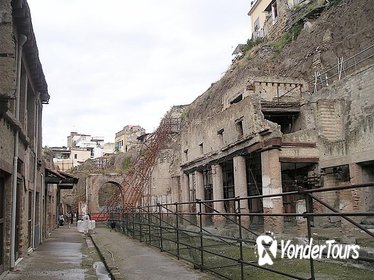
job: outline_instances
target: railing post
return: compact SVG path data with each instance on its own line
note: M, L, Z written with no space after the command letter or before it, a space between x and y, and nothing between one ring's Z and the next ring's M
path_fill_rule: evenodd
M308 213L313 213L312 201L311 197L306 194L305 193L305 197L306 211ZM307 228L308 240L310 243L311 238L312 238L311 219L312 217L309 215L308 214L306 218L307 220ZM309 257L310 265L310 270L311 276L310 280L315 280L314 265L314 261L312 257L312 254L310 254L310 259Z
M160 203L156 204L158 205L159 215L159 223L160 239L160 250L163 251L163 247L162 232L162 214L161 209L162 211L161 205Z
M138 208L139 213L138 211L139 215L139 232L140 230L139 237L139 241L142 242L142 225L143 217L142 219L143 213L139 211L141 211L140 205Z
M130 227L130 223L129 225L130 220L130 216L128 211L127 210L126 217L127 217L126 220L126 235L129 235Z
M202 203L200 199L196 199L197 202L199 206L199 210L198 215L199 219L200 241L200 259L201 263L200 266L200 270L203 271L204 265L204 254L203 237L203 225L202 208Z
M152 237L151 232L151 219L150 210L150 206L147 206L148 216L148 221L149 237L149 244L152 245L151 240L151 235Z
M133 239L135 239L135 214L134 209L132 209L133 213L132 211L132 232L133 230L132 235Z
M241 210L240 201L240 197L236 197L235 199L237 203L237 217L239 228L239 238L240 258L239 260L240 264L241 276L241 280L244 280L244 275L243 256L243 244L242 227Z
M178 208L178 204L179 203L175 202L175 211L176 227L176 235L177 255L178 261L180 258L180 252L179 235L179 221Z

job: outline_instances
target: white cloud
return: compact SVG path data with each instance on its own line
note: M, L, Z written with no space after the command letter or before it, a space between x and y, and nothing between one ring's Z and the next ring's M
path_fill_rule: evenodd
M155 129L163 115L173 105L188 104L201 94L227 70L231 60L231 53L236 45L245 41L249 36L248 0L229 1L225 0L110 0L106 1L90 0L28 0L30 7L41 60L48 84L51 97L50 104L44 106L43 121L44 144L51 146L66 145L66 137L71 131L104 136L106 141L114 141L114 134L128 124L138 124L150 131Z

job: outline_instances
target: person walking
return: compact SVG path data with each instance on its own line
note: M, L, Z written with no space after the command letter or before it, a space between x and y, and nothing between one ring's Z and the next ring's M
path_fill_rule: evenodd
M64 224L64 215L61 213L60 213L58 221L59 222L59 226L63 226Z
M70 229L71 212L70 211L67 215L67 220L68 226Z
M114 220L113 219L110 223L110 229L111 227L110 231L114 230L116 227L116 221Z

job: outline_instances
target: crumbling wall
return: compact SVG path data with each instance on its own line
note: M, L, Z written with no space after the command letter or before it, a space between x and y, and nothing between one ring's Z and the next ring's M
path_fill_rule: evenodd
M374 125L373 121L374 115L374 99L373 95L374 89L374 66L368 66L335 83L331 86L325 88L311 97L311 103L315 102L320 103L329 104L328 112L320 122L319 126L321 167L338 165L369 160L374 159ZM333 122L325 120L328 116L334 120ZM318 115L322 110L317 110L316 115L321 119Z
M232 90L235 95L238 91L237 86L245 87L250 77L272 76L298 78L312 81L315 69L312 64L316 56L320 56L321 68L328 68L337 62L338 57L348 58L365 48L371 45L374 40L374 7L371 0L362 0L350 1L342 0L340 5L336 5L323 11L320 17L314 20L310 27L305 27L295 41L290 42L277 53L273 49L274 42L270 40L255 47L229 69L219 81L212 83L211 87L191 104L186 115L186 121L195 119L211 117L223 109L222 98L225 93Z
M317 146L319 150L319 168L327 174L323 176L323 187L329 187L351 183L353 184L369 182L371 178L367 178L363 176L365 166L374 160L374 65L363 68L330 86L323 89L310 96L309 100L304 106L312 108L316 121ZM347 192L328 192L322 195L318 195L321 199L336 209L343 211L368 211L373 198L372 191L363 189L354 189ZM328 225L327 221L335 223L340 222L341 218L316 218L319 224ZM321 212L329 211L324 207L316 204L316 211ZM362 221L361 217L355 220ZM339 167L342 171L337 173Z
M174 151L171 149L162 149L159 154L151 176L150 193L152 197L152 201L155 201L165 203L170 201L166 201L166 197L170 197L171 193L172 184L171 169L172 161L173 163Z
M260 102L257 95L252 95L237 103L233 104L225 110L208 118L190 120L190 124L182 129L182 163L188 162L218 152L225 147L229 147L254 137L260 132L266 130L279 132L278 125L265 120L260 110ZM242 121L242 135L238 132L237 121Z

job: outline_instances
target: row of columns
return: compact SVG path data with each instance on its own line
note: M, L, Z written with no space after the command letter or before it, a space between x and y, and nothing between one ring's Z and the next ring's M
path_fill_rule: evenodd
M281 165L279 159L279 149L271 149L261 152L262 182L262 191L263 195L280 193L282 192L281 171ZM245 157L241 156L237 156L233 158L234 183L235 197L248 197L247 184L247 170ZM223 172L221 164L211 165L212 171L213 193L213 200L224 200ZM272 197L270 198L263 198L263 213L283 213L283 202L282 197ZM283 221L283 217L275 216L277 217L264 216L264 230L279 233L283 231L284 226ZM194 172L195 179L196 199L205 200L204 191L203 173L199 171ZM190 201L189 191L193 185L192 173L183 175L182 201ZM225 217L220 215L214 215L212 220L217 227L223 226L225 221ZM240 213L249 213L249 209L248 200L240 200ZM225 213L224 205L224 201L214 202L214 209L221 213ZM250 216L242 216L242 223L246 226L250 226ZM184 205L183 211L188 211L188 205ZM207 220L202 214L203 224ZM199 212L198 206L196 211Z

